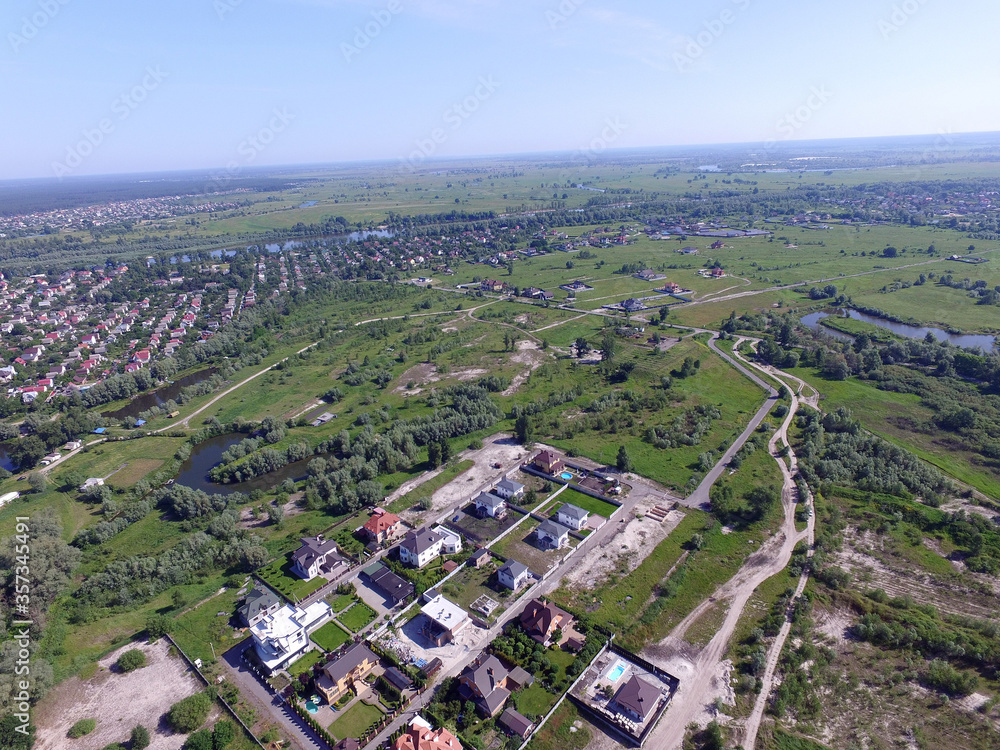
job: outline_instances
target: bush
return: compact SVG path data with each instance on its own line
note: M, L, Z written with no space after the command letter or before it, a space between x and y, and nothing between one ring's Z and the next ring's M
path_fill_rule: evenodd
M964 673L957 670L947 662L939 659L935 659L930 662L927 671L923 677L925 683L929 686L939 690L951 696L964 696L973 692L978 684L978 679L976 675Z
M213 750L213 743L212 734L209 730L205 729L192 733L183 746L184 750Z
M130 746L131 750L143 750L149 746L150 742L150 735L148 730L142 725L137 725L132 731L130 737Z
M96 727L96 720L92 718L78 720L67 732L67 736L74 739L82 737L92 732Z
M188 697L172 705L167 715L168 725L176 732L186 734L194 731L200 727L206 719L211 708L212 701L207 693L201 692Z
M212 735L212 742L213 750L223 750L235 740L235 732L234 725L229 720L223 720L216 723Z
M137 649L131 649L122 654L116 662L117 667L123 672L130 672L145 666L146 664L146 657L144 653Z

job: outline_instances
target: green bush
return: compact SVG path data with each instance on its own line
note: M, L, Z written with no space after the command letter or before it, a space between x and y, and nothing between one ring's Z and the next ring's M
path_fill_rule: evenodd
M78 720L67 732L67 736L74 739L82 737L92 732L96 727L96 720L92 718Z
M978 684L978 677L972 674L964 673L957 670L947 662L939 659L933 659L923 677L924 682L929 686L953 696L964 696L973 692Z
M167 721L170 727L176 732L186 734L194 731L200 727L206 719L211 708L212 701L208 694L201 692L188 697L172 705L167 715Z
M150 742L150 735L148 730L142 725L137 725L132 731L130 737L130 746L131 750L143 750L149 746Z
M122 654L116 662L117 667L123 672L130 672L145 666L147 662L145 654L141 651L137 649L131 649Z
M184 750L213 750L213 743L212 734L208 729L203 729L191 734L183 746Z
M235 731L233 723L227 720L218 721L213 729L212 738L213 750L223 750L235 740Z

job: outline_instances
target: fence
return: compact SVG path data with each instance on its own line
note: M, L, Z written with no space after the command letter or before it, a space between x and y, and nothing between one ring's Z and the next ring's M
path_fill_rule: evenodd
M264 750L266 750L265 746L259 741L242 719L228 702L217 694L217 699L242 728L248 737L252 739L255 744ZM213 685L197 666L193 660L191 660L171 636L167 634L164 636L196 673L206 686Z

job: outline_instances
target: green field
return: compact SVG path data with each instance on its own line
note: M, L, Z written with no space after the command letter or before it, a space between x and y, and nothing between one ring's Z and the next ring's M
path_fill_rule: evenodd
M341 646L351 640L351 635L335 622L330 621L312 633L310 639L324 651L328 653L336 651Z
M381 708L358 701L354 705L332 722L328 728L329 733L339 740L349 737L358 738L362 736L367 729L384 715Z
M325 579L319 576L307 581L301 578L291 570L292 566L291 560L285 557L281 557L257 571L257 575L270 587L291 601L299 601L320 588L326 583Z
M569 487L560 494L555 505L549 509L554 516L558 511L562 504L570 504L588 511L594 515L609 518L619 507L615 505L584 494Z
M356 633L362 630L376 618L377 614L373 609L363 602L357 602L345 611L337 616L338 621L353 632Z

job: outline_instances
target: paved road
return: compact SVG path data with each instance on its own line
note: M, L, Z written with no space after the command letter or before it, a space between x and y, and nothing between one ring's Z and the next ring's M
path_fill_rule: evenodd
M246 642L231 649L224 654L221 662L228 670L231 677L240 690L241 696L257 710L259 716L269 718L278 724L283 734L290 739L291 747L297 750L318 750L326 748L326 744L285 704L280 704L279 699L270 692L247 667L243 662L241 654Z

